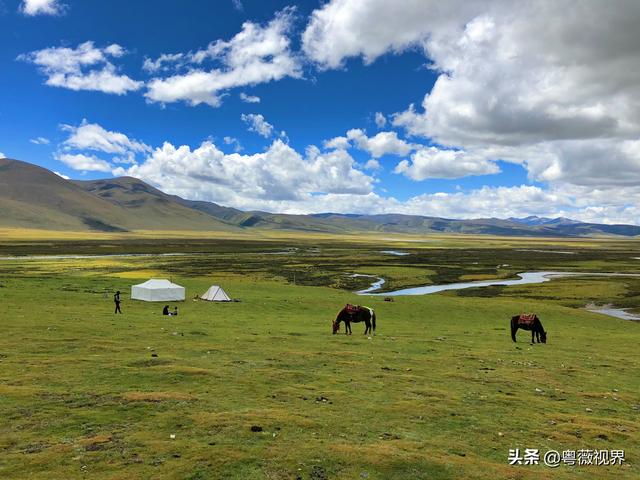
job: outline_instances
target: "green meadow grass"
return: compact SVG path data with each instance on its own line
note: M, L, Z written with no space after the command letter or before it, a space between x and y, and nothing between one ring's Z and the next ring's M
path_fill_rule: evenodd
M475 252L476 265L459 253L415 249L414 258L382 256L369 244L347 245L332 241L319 252L305 251L309 244L292 242L304 251L291 256L264 255L265 246L218 245L207 255L170 259L157 257L0 263L2 318L0 350L0 479L266 479L545 479L630 479L639 477L640 432L639 324L590 313L580 308L587 300L623 303L637 290L635 280L565 279L537 285L496 289L490 297L482 289L461 293L397 298L389 303L378 297L359 297L335 286L349 287L345 272L357 272L387 275L399 286L469 275L500 275L529 266L632 271L634 264L625 260L634 245L623 247L620 256L606 244L580 258L533 258L504 251ZM550 450L625 449L627 464L613 467L581 466L508 466L509 448ZM159 274L187 287L188 301L178 303L179 317L160 316L162 304L130 301L130 285ZM379 318L375 337L365 337L362 324L353 325L354 335L330 335L331 320L346 301L374 307ZM519 332L517 345L511 342L508 329L509 317L524 310L537 312L549 334L548 345L529 345L529 332ZM238 303L216 304L189 299L213 283L221 284ZM122 290L124 315L113 315L113 290ZM510 264L503 273L495 265ZM59 254L70 247L51 248Z

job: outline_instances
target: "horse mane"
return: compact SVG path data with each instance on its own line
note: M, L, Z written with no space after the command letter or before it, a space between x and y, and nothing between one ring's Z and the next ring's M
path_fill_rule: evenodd
M337 313L336 318L334 321L334 322L339 320L343 318L345 316L350 314L347 308L347 306L345 306Z

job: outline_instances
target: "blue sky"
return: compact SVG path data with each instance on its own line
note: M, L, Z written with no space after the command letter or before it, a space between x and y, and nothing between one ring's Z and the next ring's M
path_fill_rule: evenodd
M577 21L565 21L542 1L517 17L504 1L451 4L439 9L436 2L400 0L395 10L382 0L318 2L206 1L144 1L0 0L0 29L5 40L0 44L0 152L9 157L35 163L77 180L125 174L137 176L169 192L248 209L295 212L332 211L368 213L397 212L460 217L563 215L589 220L638 223L636 194L638 153L637 111L611 115L609 107L625 102L616 89L624 75L610 59L630 53L608 51L599 36L628 38L622 17L599 12L597 2L579 12ZM568 32L589 26L599 16L602 24L592 37L567 44ZM551 30L547 46L535 38L535 23ZM609 62L612 79L600 79L598 62ZM165 54L175 55L172 60L151 65ZM586 92L579 95L571 89L579 83ZM626 198L606 192L626 190Z

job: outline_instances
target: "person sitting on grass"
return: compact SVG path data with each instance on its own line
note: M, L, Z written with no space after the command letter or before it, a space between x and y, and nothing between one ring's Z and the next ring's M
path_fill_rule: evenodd
M165 305L162 312L163 315L171 315L171 313L169 311L169 306L167 305Z
M177 316L178 314L178 307L176 306L173 313L172 314L173 316Z

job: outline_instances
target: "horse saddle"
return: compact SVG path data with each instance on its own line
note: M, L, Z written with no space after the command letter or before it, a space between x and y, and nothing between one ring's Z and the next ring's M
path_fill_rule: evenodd
M360 306L348 304L345 306L345 310L351 315L356 313L360 310Z
M522 324L532 324L536 318L536 314L532 313L530 314L521 314L519 317L519 323Z

